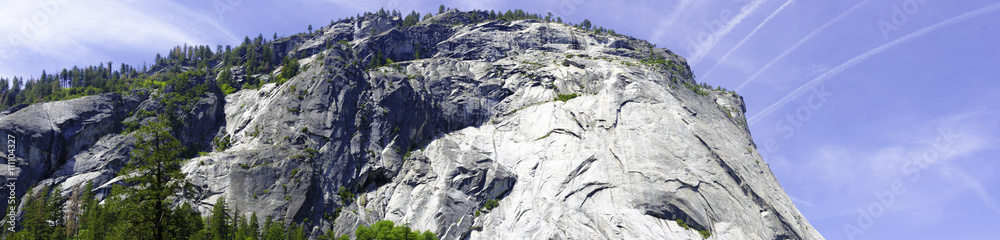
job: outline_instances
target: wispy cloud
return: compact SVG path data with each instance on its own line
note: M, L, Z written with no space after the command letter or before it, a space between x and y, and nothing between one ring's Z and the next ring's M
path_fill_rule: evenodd
M674 24L682 15L686 15L685 13L689 11L690 6L695 0L679 0L677 4L675 5L667 16L667 18L663 19L660 24L661 26Z
M798 206L816 207L814 206L816 205L808 201L803 200L793 196L789 196L792 201Z
M740 24L744 19L755 11L765 0L757 0L743 7L737 15L727 22L718 30L712 33L705 42L699 43L695 48L690 61L691 65L697 65L718 43L718 42L732 31L734 27Z
M825 145L814 150L808 158L802 159L796 163L797 175L791 176L792 181L808 181L820 184L809 187L818 190L802 192L817 205L840 204L839 208L825 208L827 215L850 216L857 206L864 206L872 200L871 192L882 191L894 181L903 181L908 189L906 194L899 197L907 203L892 207L895 212L931 206L942 208L947 199L972 191L992 210L1000 213L1000 209L992 196L975 178L961 170L964 166L977 165L975 156L982 152L995 148L998 142L996 134L998 124L992 120L999 117L987 110L974 110L959 113L926 122L902 123L900 128L883 133L873 133L873 137L889 137L889 144L869 149L855 145ZM925 159L931 148L936 158L915 180L913 173L907 171L906 166L916 159ZM948 188L954 184L961 184L962 188ZM950 142L943 149L940 141ZM828 201L834 195L837 202ZM798 200L804 203L812 203L805 200Z
M143 49L151 49L162 50L170 46L186 43L191 44L211 44L236 38L211 17L169 1L90 1L44 0L42 1L9 1L0 6L0 14L5 20L0 22L0 32L10 33L5 39L0 39L0 61L11 64L0 74L21 75L42 70L40 65L63 65L92 64L98 61L111 60L106 54L108 48L123 51ZM21 61L20 59L45 59L49 64Z
M777 62L781 60L790 53L795 50L804 43L808 41L818 34L826 30L830 26L838 22L847 16L860 9L872 1L873 0L866 0L855 5L824 24L818 28L811 32L789 47L780 54L771 60L744 81L737 87L735 91L739 91L748 84L755 79L761 74L767 70Z
M974 191L986 207L1000 215L1000 207L995 199L993 198L991 193L984 188L981 182L977 180L970 176L970 175L960 168L956 168L957 175L964 184L973 191Z
M954 17L930 26L925 27L915 32L911 33L893 41L870 50L849 60L798 88L763 110L759 113L753 115L748 119L748 123L752 125L781 107L787 104L792 100L806 93L811 89L863 61L886 50L908 41L922 36L941 28L992 12L1000 9L1000 3L996 3L991 5Z
M722 56L719 60L715 62L703 76L703 79L708 78L711 74L716 68L719 64L725 62L730 55L736 50L740 48L747 40L751 38L765 25L769 22L777 15L788 6L796 0L788 0L782 5L774 11L760 23L747 35L742 39L733 47Z
M657 26L652 28L653 32L650 36L650 40L659 40L665 36L669 32L674 29L673 27L677 20L684 16L689 16L692 5L695 1L693 0L679 0L672 8L669 14L658 22Z

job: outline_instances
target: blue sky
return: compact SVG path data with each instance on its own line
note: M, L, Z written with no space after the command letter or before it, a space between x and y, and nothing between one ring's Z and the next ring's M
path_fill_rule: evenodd
M996 1L862 0L832 1L758 0L595 1L591 0L475 1L346 1L326 0L252 1L247 0L177 1L8 0L0 4L0 77L38 76L43 69L51 71L110 62L139 65L180 44L237 45L244 36L285 36L305 31L307 25L324 26L332 20L382 8L434 13L440 4L465 10L518 8L537 13L550 12L576 24L586 18L598 25L669 48L688 59L699 81L737 90L746 100L752 134L762 154L781 183L803 213L827 239L995 239L1000 233L1000 163L997 159L1000 84L1000 4Z

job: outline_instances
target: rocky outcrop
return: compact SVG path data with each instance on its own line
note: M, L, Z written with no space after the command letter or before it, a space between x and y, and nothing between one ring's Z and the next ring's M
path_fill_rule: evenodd
M21 196L32 186L43 180L61 177L65 179L71 176L77 179L99 177L88 173L101 169L114 168L107 163L116 162L121 163L120 154L127 156L127 149L110 149L106 142L114 137L107 134L113 135L121 130L121 122L143 99L136 96L123 97L119 94L111 93L63 101L36 104L0 114L0 131L5 139L12 140L14 159L7 158L7 163L14 175L4 174L9 178L16 179L14 192ZM110 152L115 152L104 157L95 156ZM5 155L9 156L11 150L5 147ZM7 208L5 200L0 205ZM109 175L114 175L115 168Z
M187 144L202 144L206 153L188 160L182 169L196 190L185 200L206 214L221 196L238 210L289 222L306 220L313 237L325 232L350 233L359 225L387 219L418 229L431 229L444 239L594 239L699 239L706 232L716 239L822 239L792 204L758 153L745 124L743 99L734 93L703 88L696 84L684 58L635 38L583 30L563 24L533 20L472 22L486 14L451 11L410 27L399 27L400 18L375 15L336 22L309 35L298 35L270 43L277 57L300 56L301 73L280 85L273 83L223 96L208 93L190 111L181 113L183 125L176 134ZM121 122L144 122L148 116L129 115L135 109L162 110L155 95L147 98L107 95L36 105L0 114L2 125L28 139L23 159L46 162L30 178L70 189L93 179L103 190L115 183L114 172L127 161L133 138L119 133ZM484 208L484 203L498 201L496 208Z
M67 197L75 191L81 190L87 182L93 183L96 197L103 199L118 182L117 173L130 159L135 140L134 136L126 129L125 123L141 124L156 119L156 113L165 112L164 106L160 102L162 94L152 95L139 89L123 96L117 92L68 100L33 105L22 108L13 108L0 114L0 131L17 139L14 151L15 160L11 161L15 174L8 177L16 179L15 190L19 198L24 196L30 185L38 189L57 186L62 190L62 196ZM179 111L179 126L176 133L186 146L198 146L194 150L210 149L211 139L219 127L224 103L213 93L209 93L198 100L189 111ZM17 201L22 207L24 201ZM139 114L145 110L149 114Z

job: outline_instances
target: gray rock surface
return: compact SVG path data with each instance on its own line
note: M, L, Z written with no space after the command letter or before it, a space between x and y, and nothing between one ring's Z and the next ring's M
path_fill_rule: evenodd
M745 124L743 98L730 92L700 88L683 58L638 39L583 30L563 24L531 20L471 23L471 14L451 11L410 27L398 27L400 18L371 16L336 22L309 35L298 35L269 43L277 58L300 55L301 73L281 85L273 83L223 96L208 94L189 112L181 113L180 141L210 152L188 160L181 169L196 189L193 198L177 200L192 203L205 214L220 196L241 212L290 222L307 220L313 238L329 230L352 234L356 226L386 219L418 229L429 229L445 239L702 239L696 229L711 232L711 239L822 239L794 206L757 152ZM115 183L114 174L127 160L135 138L120 134L121 122L148 122L131 113L136 109L162 111L155 93L148 97L110 94L42 104L0 113L0 130L17 133L27 140L20 159L33 167L21 170L26 186L36 182L71 190L93 180L100 191ZM393 60L396 64L367 70L368 64L379 55ZM228 139L232 146L224 150L216 148L216 139ZM489 210L482 207L490 199L499 199L499 206ZM351 199L341 199L340 188L357 195ZM692 229L679 226L680 219Z
M61 101L31 105L14 111L0 113L0 131L6 141L13 135L15 159L7 159L7 163L16 174L10 176L5 172L6 177L16 179L14 191L20 196L27 192L27 188L45 180L51 182L53 178L65 179L72 176L74 180L114 176L114 171L105 172L111 174L88 174L101 169L107 169L109 163L121 161L120 155L129 153L105 144L108 139L114 139L116 134L121 128L121 122L132 108L136 107L141 99L132 96L124 98L117 93L112 93ZM8 201L3 201L0 205L6 209ZM9 155L9 149L5 145L5 156ZM98 156L111 152L115 152L106 157ZM5 184L3 192L10 192Z

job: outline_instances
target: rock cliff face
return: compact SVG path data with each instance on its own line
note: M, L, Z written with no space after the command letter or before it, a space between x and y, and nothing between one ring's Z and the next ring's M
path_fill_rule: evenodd
M310 35L292 37L269 43L282 56L303 56L301 73L280 85L273 83L223 96L209 93L183 117L179 135L186 144L210 145L226 138L232 147L188 159L182 170L197 189L194 198L177 200L192 203L207 214L217 198L224 197L236 209L290 222L307 220L313 237L330 230L350 234L359 225L386 219L418 229L431 229L444 239L702 239L701 231L710 233L712 239L823 239L797 210L757 152L745 123L743 99L734 93L698 87L683 58L641 40L617 35L599 34L563 24L531 20L471 23L470 14L452 11L410 27L398 27L400 18L372 16L337 22ZM160 111L157 93L109 94L16 108L0 113L0 131L18 136L18 186L62 186L65 195L91 180L102 194L117 181L114 174L128 159L135 137L121 133L123 122L143 122L136 110ZM372 69L365 68L380 55L396 63ZM487 210L483 204L492 199L500 200L497 207ZM341 188L357 197L341 200ZM17 188L18 197L28 189Z

